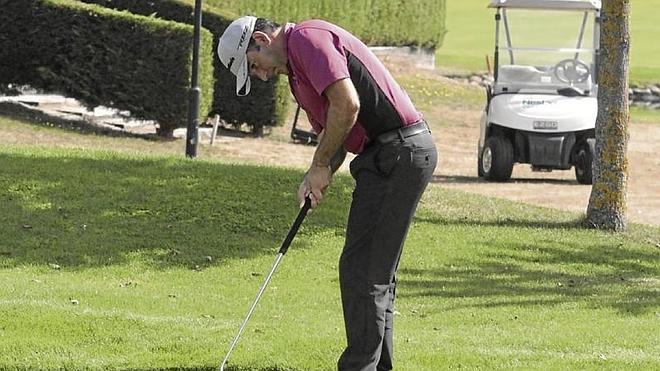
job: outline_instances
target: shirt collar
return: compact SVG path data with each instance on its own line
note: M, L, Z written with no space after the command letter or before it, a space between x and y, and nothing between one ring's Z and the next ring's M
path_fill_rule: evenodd
M293 69L291 68L289 55L289 50L288 46L289 42L289 38L293 30L296 25L295 23L286 23L283 28L284 29L285 43L287 50L287 68L289 72L289 78L292 78L294 73Z

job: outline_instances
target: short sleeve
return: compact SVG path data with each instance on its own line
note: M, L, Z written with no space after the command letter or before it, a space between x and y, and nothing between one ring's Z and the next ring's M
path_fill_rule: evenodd
M316 134L320 134L323 130L323 125L322 125L309 114L306 112L309 123L313 130Z
M295 63L299 66L307 79L311 84L316 92L321 96L327 87L336 81L350 77L348 70L347 62L345 51L340 42L338 37L330 31L316 28L306 28L296 31L291 35L288 44L290 58L293 58Z

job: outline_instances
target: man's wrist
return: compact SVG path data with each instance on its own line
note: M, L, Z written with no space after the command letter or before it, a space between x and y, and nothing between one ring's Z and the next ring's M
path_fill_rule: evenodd
M326 168L330 168L330 164L316 163L312 163L312 166L310 167Z

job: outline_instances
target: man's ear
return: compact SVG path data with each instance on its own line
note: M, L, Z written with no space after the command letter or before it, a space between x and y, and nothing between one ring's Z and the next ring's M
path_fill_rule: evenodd
M271 44L272 40L269 35L261 31L254 31L252 35L252 37L255 41L257 45L262 46L268 46Z

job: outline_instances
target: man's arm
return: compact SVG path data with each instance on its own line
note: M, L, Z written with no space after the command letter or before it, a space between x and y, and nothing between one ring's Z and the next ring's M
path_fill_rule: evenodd
M303 180L298 193L299 200L302 204L306 196L311 193L312 207L316 207L323 197L323 193L329 184L334 171L332 161L333 157L343 146L344 141L357 119L360 107L359 97L350 79L346 78L337 81L328 86L324 92L324 95L328 101L327 121L313 158L312 163Z
M330 166L332 174L333 174L340 168L343 163L345 159L347 154L347 151L342 145L337 151L333 157L332 157Z
M331 159L330 164L332 174L334 174L341 166L344 162L347 154L347 151L343 145L335 152L335 153ZM319 142L321 140L324 133L324 131L320 131L322 132L318 135Z

